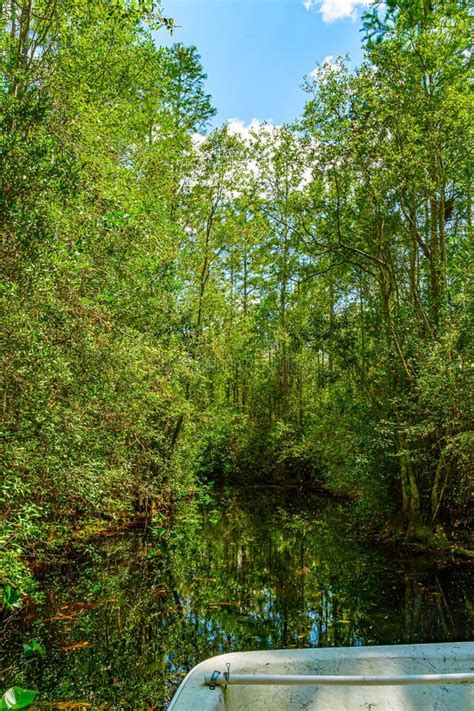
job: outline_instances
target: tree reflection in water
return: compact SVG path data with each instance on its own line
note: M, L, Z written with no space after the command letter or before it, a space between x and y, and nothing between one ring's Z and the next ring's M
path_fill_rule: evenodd
M378 545L359 534L346 504L317 495L256 491L249 493L235 492L220 496L212 511L187 502L171 521L156 522L151 531L131 531L98 540L81 551L81 556L45 572L42 581L46 597L43 605L28 609L5 631L2 651L5 687L17 684L38 687L42 700L86 702L109 709L164 708L184 673L200 660L221 652L270 648L407 643L469 639L473 632L467 596L470 570ZM47 658L28 663L22 656L22 642L34 638L45 642Z

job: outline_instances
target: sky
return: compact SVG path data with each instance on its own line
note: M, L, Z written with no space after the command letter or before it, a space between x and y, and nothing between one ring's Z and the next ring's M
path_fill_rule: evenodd
M177 42L197 47L202 59L203 66L208 76L207 89L218 112L213 123L219 125L234 118L248 125L252 119L267 120L277 124L292 121L300 115L307 97L301 88L303 77L328 58L348 54L353 65L361 60L361 14L370 0L162 0L164 14L174 18L177 27L171 39L163 29L156 34L157 43L168 45Z

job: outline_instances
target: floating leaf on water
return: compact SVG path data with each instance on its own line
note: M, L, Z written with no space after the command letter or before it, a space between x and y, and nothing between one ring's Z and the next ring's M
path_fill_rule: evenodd
M26 689L18 686L14 686L6 691L0 700L0 710L3 711L7 709L24 709L31 705L37 696L37 691Z
M62 652L63 651L71 651L79 649L81 649L89 647L89 641L82 641L84 642L80 642L69 645L61 645Z
M75 611L80 612L86 610L92 609L96 607L96 604L91 602L80 602L68 604L61 606L60 610Z
M62 613L59 613L59 614L49 618L46 618L44 621L45 623L48 622L64 620L73 620L75 616L71 615L67 615Z

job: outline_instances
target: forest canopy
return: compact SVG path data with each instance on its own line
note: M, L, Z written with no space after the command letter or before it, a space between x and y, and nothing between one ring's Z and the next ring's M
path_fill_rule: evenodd
M474 469L471 172L472 61L469 6L464 0L375 2L364 17L364 60L353 72L342 57L306 78L307 103L301 116L284 126L255 122L245 131L228 124L209 131L215 113L198 50L178 44L160 48L152 31L167 32L174 24L153 0L8 0L0 5L1 194L0 199L4 466L0 497L0 585L28 592L33 584L26 558L39 557L99 522L125 522L191 495L205 481L315 483L354 500L359 518L406 540L441 546L467 524Z

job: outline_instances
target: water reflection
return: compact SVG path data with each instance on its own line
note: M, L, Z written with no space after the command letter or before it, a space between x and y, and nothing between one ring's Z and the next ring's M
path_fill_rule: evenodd
M4 687L15 684L36 685L43 700L90 703L93 708L122 709L164 709L183 673L206 657L228 651L288 647L357 645L469 639L473 632L467 597L470 571L464 566L447 566L378 546L361 537L344 504L321 497L257 490L250 493L228 493L204 508L188 501L172 521L156 521L152 532L135 531L100 539L74 560L46 571L42 583L47 596L43 606L26 610L22 617L4 631L3 653ZM47 657L27 664L21 653L22 642L35 638L46 643Z

